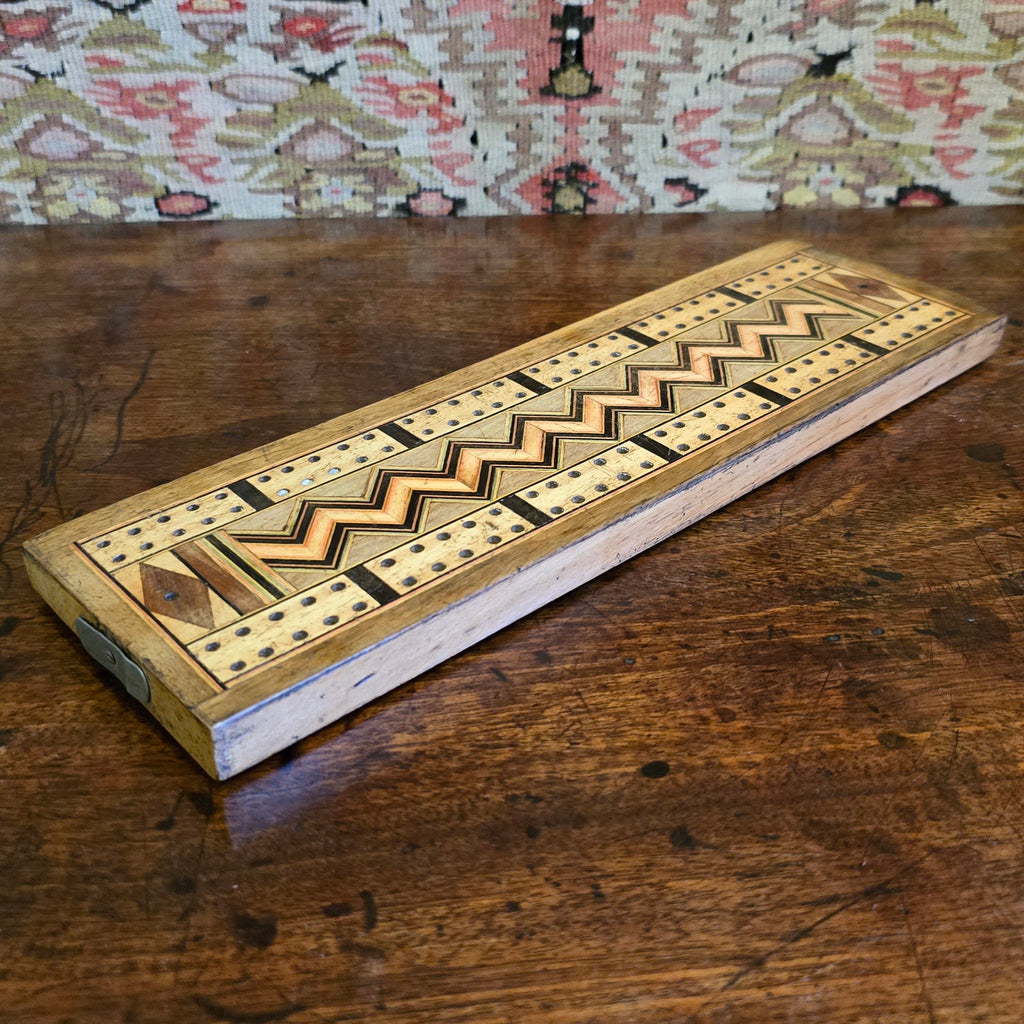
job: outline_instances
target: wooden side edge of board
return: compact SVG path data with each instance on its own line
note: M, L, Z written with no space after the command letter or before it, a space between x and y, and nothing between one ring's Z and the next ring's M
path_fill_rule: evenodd
M212 776L228 778L357 708L813 456L986 358L997 348L1006 320L962 296L797 242L779 242L639 297L481 363L57 527L25 544L31 583L70 627L80 618L96 627L145 672L151 712Z

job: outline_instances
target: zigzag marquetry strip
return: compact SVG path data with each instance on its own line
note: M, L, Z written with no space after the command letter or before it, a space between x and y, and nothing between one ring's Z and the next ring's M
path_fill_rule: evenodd
M630 302L481 365L277 444L270 459L247 455L212 470L204 488L175 483L52 531L27 546L33 582L68 622L83 613L147 668L154 712L213 775L231 775L756 486L987 356L997 343L1003 322L968 300L794 243L780 243Z
M797 254L779 264L737 281L663 308L623 326L624 332L611 331L580 346L560 349L537 364L524 364L510 376L491 380L446 399L441 408L427 407L361 434L347 437L229 485L230 489L200 497L95 538L91 555L109 569L141 559L147 551L163 550L215 523L223 526L249 512L275 504L295 494L367 465L377 465L392 454L490 417L558 386L575 386L602 367L621 362L639 350L703 324L717 320L786 284L799 283L827 272L832 265ZM232 499L225 508L212 503ZM407 437L404 443L394 437L397 432ZM740 287L748 287L749 294L737 292Z

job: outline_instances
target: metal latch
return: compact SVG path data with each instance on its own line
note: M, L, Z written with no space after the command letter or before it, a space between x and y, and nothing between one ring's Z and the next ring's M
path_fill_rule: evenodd
M113 673L131 696L144 703L148 703L150 699L150 688L144 672L117 644L90 624L80 616L75 623L75 630L85 649L99 664Z

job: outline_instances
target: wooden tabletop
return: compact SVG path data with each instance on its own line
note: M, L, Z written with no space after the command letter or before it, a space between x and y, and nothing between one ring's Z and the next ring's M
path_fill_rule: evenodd
M704 1021L1018 1021L1024 1016L1024 494L1024 206L715 216L237 223L6 230L0 234L0 405L4 410L0 521L0 1014L13 1022L308 1024L343 1021L592 1023ZM96 664L28 587L19 543L54 524L437 376L783 236L803 238L967 294L1012 318L1000 353L986 364L350 717L228 783L213 783Z

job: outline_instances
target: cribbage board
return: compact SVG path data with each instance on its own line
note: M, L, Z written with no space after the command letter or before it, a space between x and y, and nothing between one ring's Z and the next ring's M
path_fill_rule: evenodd
M1006 320L961 297L792 241L764 248L586 319L485 362L65 524L25 545L33 585L212 776L231 776L657 542L984 359L997 345Z

